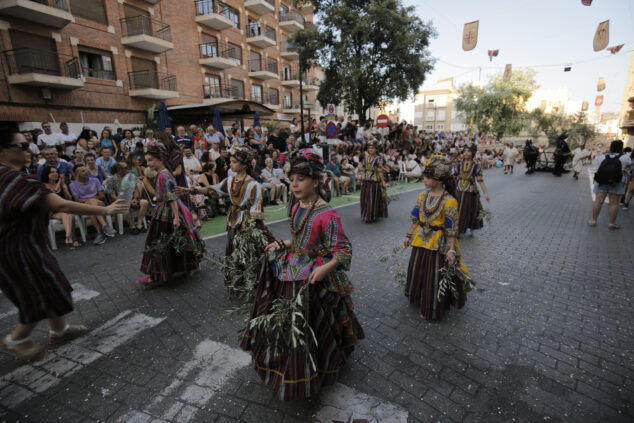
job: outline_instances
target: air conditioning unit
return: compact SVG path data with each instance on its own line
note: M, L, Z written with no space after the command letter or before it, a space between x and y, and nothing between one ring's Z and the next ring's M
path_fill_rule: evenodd
M52 94L50 88L47 88L45 87L41 89L41 94L43 99L47 100L51 100L52 98Z

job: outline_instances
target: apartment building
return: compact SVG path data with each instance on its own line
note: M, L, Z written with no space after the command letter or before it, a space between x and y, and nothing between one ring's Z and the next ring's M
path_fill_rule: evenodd
M415 108L414 125L425 131L460 131L464 130L468 127L462 120L453 106L453 101L457 94L457 90L454 86L453 82L453 78L446 78L439 81L431 87L420 90L415 96Z
M210 121L213 108L218 108L225 119L240 117L251 119L255 110L265 119L289 120L299 115L299 89L298 54L286 39L312 21L312 7L309 3L294 9L290 0L102 0L0 0L0 42L2 64L0 98L0 121L27 129L38 127L41 121L69 122L74 128L85 124L97 129L104 125L131 127L144 124L147 109L164 100L175 123L204 123ZM317 82L306 73L303 78L305 100L313 100L318 87Z

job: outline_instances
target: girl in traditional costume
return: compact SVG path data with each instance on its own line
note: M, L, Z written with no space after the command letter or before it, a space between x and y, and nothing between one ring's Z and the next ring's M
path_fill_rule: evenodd
M270 328L260 331L253 330L253 325L248 326L242 344L243 349L251 352L257 373L275 392L280 399L302 399L319 393L323 386L335 383L346 359L354 349L354 344L365 337L353 311L354 307L350 297L354 289L345 272L350 266L352 250L350 242L344 233L340 218L324 199L325 195L322 180L324 169L323 160L308 148L298 152L292 159L290 188L298 201L294 208L290 219L291 239L283 241L277 240L266 247L267 256L264 261L250 321L271 314L277 300L297 297L302 289L308 284L308 297L303 315L310 332L314 334L316 342L292 345L277 355L270 350Z
M375 143L370 143L368 147L368 153L361 164L360 173L361 171L362 184L360 200L362 218L363 222L368 223L373 222L382 217L388 217L387 198L387 183L386 183L383 169L384 163L383 158L377 153L377 147Z
M156 206L154 210L148 231L141 268L141 272L149 275L136 280L139 284L147 286L165 282L173 278L190 275L199 270L199 263L205 249L204 243L201 239L195 225L191 212L178 197L176 191L177 182L167 167L168 159L168 153L166 147L159 143L149 144L146 156L148 167L157 172L156 183Z
M457 162L454 168L454 176L456 180L456 200L458 201L459 229L460 234L483 228L483 219L479 216L482 208L480 197L480 193L477 185L479 184L488 203L490 199L482 174L482 169L480 163L475 162L474 157L478 149L474 146L470 146L465 149L463 153L463 160Z
M425 186L430 189L420 194L411 214L412 224L404 242L405 247L413 247L408 267L405 292L411 304L415 304L420 307L421 317L430 320L440 319L446 310L452 305L462 308L466 301L466 292L471 289L473 283L466 268L462 262L457 236L458 232L458 203L454 197L455 191L449 164L439 158L434 158L426 167L423 174ZM443 270L446 266L452 268L449 286L440 283L448 280Z

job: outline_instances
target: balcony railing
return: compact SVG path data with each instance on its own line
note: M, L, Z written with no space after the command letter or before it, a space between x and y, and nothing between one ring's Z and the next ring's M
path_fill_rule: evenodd
M67 12L69 11L68 6L67 0L31 0L31 1L44 5L62 10L66 11Z
M61 54L54 51L35 49L27 47L4 51L3 53L10 75L18 74L33 73L45 74L73 78L81 78L81 72L78 58L71 55Z
M112 80L112 81L116 80L115 72L111 70L96 69L87 67L82 67L82 72L85 77L89 77L107 80Z
M264 103L264 94L261 92L251 92L251 95L250 100L259 103Z
M278 64L276 60L272 59L260 59L256 60L249 60L249 72L253 72L264 71L270 72L276 74L278 73Z
M249 38L261 36L268 38L273 41L276 41L276 30L273 28L265 24L257 22L251 22L246 25L247 37Z
M279 21L282 22L294 21L302 25L304 25L304 20L302 16L298 13L294 11L288 11L290 12L280 13L280 16Z
M279 95L271 95L269 94L265 99L264 104L279 105Z
M232 60L234 55L235 48L230 47L225 43L221 43L216 42L212 43L206 43L200 44L200 50L201 58L220 57Z
M223 2L215 0L195 0L196 12L197 16L211 14L217 14L222 15L228 17L229 13L227 12L232 12L238 14L238 10L234 8Z
M166 24L162 21L156 20L144 15L139 15L137 16L129 17L120 19L122 29L123 37L129 37L139 35L146 35L161 39L165 41L171 42L171 34L170 25Z
M138 71L133 71L128 73L129 78L130 90L144 89L151 88L169 91L177 91L176 78L177 76L159 72L147 70L142 70Z

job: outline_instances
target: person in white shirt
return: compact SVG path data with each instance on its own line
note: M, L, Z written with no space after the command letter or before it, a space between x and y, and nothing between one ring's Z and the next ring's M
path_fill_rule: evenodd
M52 132L51 125L49 122L42 122L41 126L44 132L38 136L37 141L38 147L41 149L51 146L63 145L63 140L62 142L61 134Z
M65 121L60 124L60 129L61 133L60 135L62 143L65 149L65 153L67 156L72 158L76 147L77 142L77 138L75 134L69 131L68 125Z
M503 153L504 163L504 172L505 176L509 171L513 175L513 170L516 158L518 154L518 150L513 144L509 143Z
M185 147L183 151L184 154L183 159L183 163L185 170L191 174L196 180L198 176L202 171L202 167L200 162L193 154L191 148Z
M422 175L422 169L420 165L413 154L413 156L406 164L406 168L405 177L409 180L414 180L420 178Z
M589 158L591 154L589 150L585 149L585 144L580 144L580 146L575 149L572 153L573 157L572 160L573 178L578 181L578 174L582 171L583 167L583 161L588 158Z

